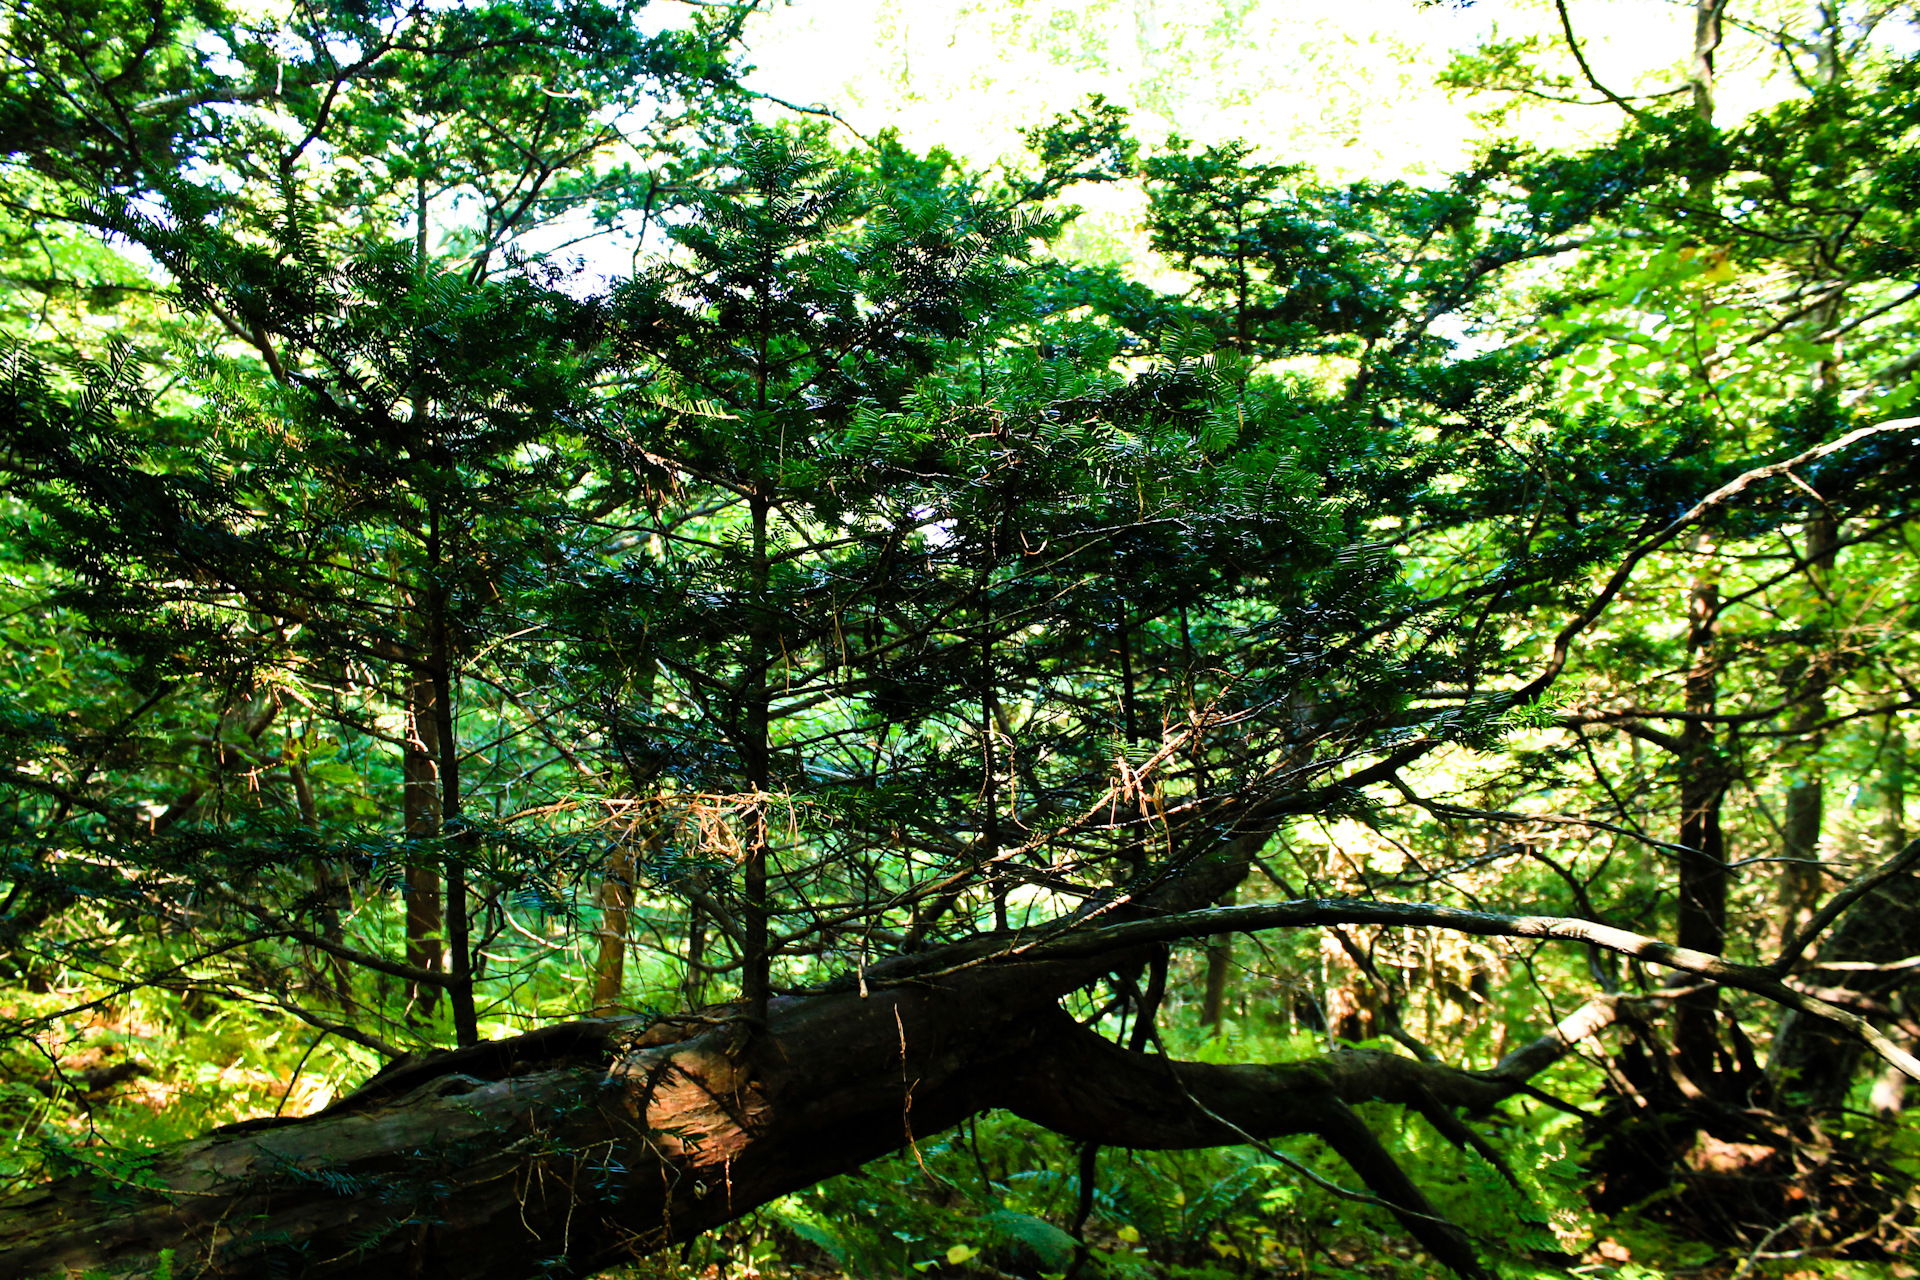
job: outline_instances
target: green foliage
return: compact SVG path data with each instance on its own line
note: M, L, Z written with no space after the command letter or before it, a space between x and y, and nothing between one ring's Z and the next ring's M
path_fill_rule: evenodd
M917 1141L914 1149L783 1200L764 1213L795 1265L819 1253L846 1274L1058 1274L1070 1266L1080 1243L1069 1232L1079 1194L1071 1146L1017 1120L984 1117L951 1135ZM1254 1151L1136 1152L1101 1152L1091 1215L1084 1233L1093 1275L1179 1278L1280 1274L1421 1276L1431 1264L1410 1252L1387 1217L1303 1180L1289 1167ZM1506 1274L1533 1275L1535 1252L1562 1253L1586 1246L1595 1225L1581 1198L1582 1176L1573 1157L1578 1127L1552 1109L1523 1104L1496 1118L1501 1146L1526 1189L1522 1196L1478 1156L1460 1154L1417 1121L1400 1125L1385 1109L1371 1117L1401 1160L1439 1193L1441 1211L1466 1228ZM1317 1140L1290 1140L1279 1149L1335 1185L1353 1177ZM1288 1057L1300 1047L1257 1036L1241 1038L1232 1053L1264 1060Z
M137 1187L146 1150L229 1118L319 1106L393 1056L578 1016L819 989L892 952L1121 908L1207 864L1228 837L1260 837L1242 898L1402 896L1584 918L1665 938L1704 891L1684 858L1709 762L1724 952L1760 963L1813 905L1801 867L1850 876L1902 842L1914 665L1913 433L1884 432L1733 492L1688 537L1649 542L1711 491L1909 406L1920 85L1912 59L1867 60L1741 122L1638 107L1605 146L1489 145L1466 173L1332 183L1247 141L1146 146L1105 98L1027 132L1031 172L977 173L889 134L842 154L820 129L750 126L729 58L744 13L705 6L691 25L648 33L625 5L524 0L396 11L325 5L292 22L215 5L83 3L13 14L0 116L10 203L0 215L0 501L10 519L0 549L0 832L0 1115L19 1135L0 1177L71 1171ZM984 1117L782 1201L732 1237L744 1267L819 1261L850 1275L1423 1275L1431 1272L1320 1141L1182 1153L1104 1151L1080 1238L1077 1149L1003 1117ZM1596 989L1624 989L1648 1010L1618 1064L1559 1067L1557 1095L1621 1107L1628 1064L1667 1057L1663 993L1645 967L1411 931L1343 930L1176 948L1158 1034L1200 1061L1300 1060L1338 1038L1492 1064ZM1772 1239L1736 1214L1708 1246L1677 1232L1669 1189L1603 1222L1607 1128L1525 1100L1475 1119L1508 1172L1395 1107L1368 1106L1368 1127L1505 1274L1537 1275L1594 1245L1619 1275L1699 1268ZM1753 1042L1798 1034L1728 997L1717 1069L1694 1083L1801 1143L1854 1070L1838 1056L1740 1076ZM1142 264L1089 267L1057 256L1085 183L1130 184L1144 203ZM1449 84L1553 96L1580 84L1526 35L1459 55ZM629 235L637 267L610 284L529 253L542 237ZM1875 1184L1873 1247L1897 1247L1911 1134L1896 1125ZM1108 1036L1139 1016L1138 975L1122 964L1069 1003ZM1684 1143L1638 1163L1687 1179ZM1836 964L1898 963L1913 941Z

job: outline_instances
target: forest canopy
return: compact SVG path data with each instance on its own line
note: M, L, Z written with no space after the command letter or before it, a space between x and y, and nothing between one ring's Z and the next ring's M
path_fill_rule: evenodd
M16 0L0 19L0 680L0 1116L0 1276L967 1276L1197 1280L1247 1276L1910 1275L1920 1262L1920 1131L1904 1119L1920 1046L1920 848L1905 807L1920 680L1920 415L1920 12L1892 3L1686 6L1689 39L1622 81L1581 33L1603 7L1559 1L1451 56L1437 87L1477 107L1472 161L1452 173L1326 175L1262 137L1189 140L1110 93L1025 128L1021 152L989 164L754 87L751 4L488 0L455 5ZM1530 124L1544 102L1605 121L1582 137ZM1119 236L1087 230L1096 201L1138 211Z

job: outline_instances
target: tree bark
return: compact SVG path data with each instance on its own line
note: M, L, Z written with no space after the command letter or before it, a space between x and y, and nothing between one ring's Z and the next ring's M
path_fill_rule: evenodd
M1900 964L1920 950L1920 875L1898 875L1860 899L1842 917L1823 944L1807 981L1837 998L1852 995L1879 1009L1896 1008L1913 982L1914 971ZM1781 1018L1767 1070L1791 1110L1832 1114L1844 1107L1861 1064L1860 1046L1852 1037L1836 1033L1821 1020L1791 1011ZM1890 732L1886 746L1890 756L1887 822L1884 831L1890 855L1906 844L1898 787L1904 770L1904 737ZM1876 1108L1897 1107L1904 1103L1905 1085L1885 1080L1876 1086Z
M1200 1021L1214 1035L1218 1035L1224 1015L1232 958L1232 934L1214 935L1206 950L1206 965L1204 993ZM1230 891L1221 898L1222 906L1233 906L1236 896L1235 891Z
M587 1020L398 1065L316 1117L234 1125L161 1156L137 1187L69 1177L0 1203L0 1274L26 1276L153 1267L162 1249L174 1250L175 1275L519 1278L564 1264L581 1275L690 1239L777 1197L915 1143L988 1108L1003 1107L1073 1137L1132 1147L1201 1147L1318 1132L1442 1262L1464 1275L1484 1274L1463 1236L1441 1219L1346 1104L1367 1099L1484 1107L1515 1091L1519 1075L1471 1074L1383 1054L1345 1052L1307 1063L1238 1067L1183 1063L1111 1044L1077 1025L1054 1001L1119 964L1148 960L1148 950L1030 961L1003 956L984 963L978 946L950 957L964 968L930 976L928 952L868 970L867 988L772 1000L762 1033L740 1003L647 1024L638 1019Z
M1725 762L1708 718L1717 711L1719 594L1712 537L1703 533L1694 541L1694 550L1704 561L1689 588L1688 670L1685 682L1685 706L1691 718L1682 733L1678 764L1681 817L1676 842L1687 850L1679 855L1676 940L1681 947L1718 955L1724 948L1728 881L1720 813L1727 783ZM1705 1086L1716 1070L1718 989L1710 987L1675 1002L1674 1049L1679 1067L1697 1084Z
M597 1018L616 1014L624 986L624 966L635 873L635 859L632 843L624 838L616 842L608 856L607 872L597 894L601 915L600 923L594 931L598 943L593 966L592 1014Z
M1786 793L1782 826L1782 866L1778 888L1780 945L1784 946L1806 925L1823 886L1818 862L1825 807L1824 774L1815 759L1825 737L1820 728L1828 716L1827 696L1835 673L1832 655L1822 652L1809 661L1798 691L1803 703L1790 728L1800 741L1791 758L1793 779ZM1838 523L1825 514L1808 523L1805 547L1807 585L1818 596L1821 613L1829 612L1830 597L1828 583L1838 544Z
M1511 1088L1387 1055L1342 1054L1317 1062L1241 1067L1178 1063L1112 1046L1054 1010L983 1022L980 1003L905 991L772 1004L773 1032L758 1050L733 1005L646 1028L626 1018L576 1023L405 1067L318 1117L275 1127L239 1125L184 1146L154 1166L152 1190L67 1179L0 1204L0 1263L15 1276L154 1267L160 1249L174 1250L176 1273L223 1276L520 1278L560 1259L581 1275L687 1240L782 1195L926 1138L997 1104L1063 1132L1132 1147L1203 1147L1304 1132L1321 1133L1440 1259L1464 1275L1482 1274L1469 1245L1447 1226L1344 1103L1374 1097L1400 1101L1437 1082L1458 1101L1492 1103Z
M1375 1099L1419 1109L1450 1142L1480 1143L1447 1109L1490 1107L1615 1016L1618 1000L1602 999L1488 1073L1352 1049L1301 1063L1231 1066L1180 1062L1109 1043L1066 1016L1058 999L1107 975L1153 962L1161 942L1234 930L1340 923L1428 924L1486 936L1559 938L1605 946L1840 1020L1871 1036L1864 1022L1787 988L1768 970L1732 964L1588 921L1498 915L1419 904L1329 898L1194 911L1223 892L1237 858L1206 864L1123 922L993 935L885 960L827 990L770 1000L764 1023L742 1002L655 1021L608 1019L573 1023L394 1065L356 1093L311 1118L233 1125L153 1159L136 1181L66 1178L0 1202L0 1276L41 1276L77 1269L136 1274L171 1249L176 1275L504 1279L569 1270L586 1275L731 1221L769 1200L915 1143L988 1108L1002 1107L1077 1140L1140 1148L1224 1145L1313 1132L1348 1161L1370 1191L1439 1260L1463 1277L1485 1274L1460 1231L1438 1218L1415 1184L1353 1113L1351 1103ZM1919 1079L1920 1063L1894 1050L1890 1056Z
M434 703L434 681L424 673L410 674L406 687L407 736L403 759L403 828L408 840L430 841L440 834L442 805L439 774L439 718ZM405 875L405 963L414 968L438 971L442 966L444 944L440 878L432 858L416 856L410 860ZM424 1015L431 1015L439 987L422 983L413 985L408 994Z

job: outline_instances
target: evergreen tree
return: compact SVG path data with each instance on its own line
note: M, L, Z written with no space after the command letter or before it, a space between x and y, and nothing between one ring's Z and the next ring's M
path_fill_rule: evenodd
M3 313L36 330L9 351L0 411L11 703L0 732L8 1059L56 1075L0 1093L7 1119L39 1134L21 1173L92 1172L0 1204L0 1249L23 1270L173 1265L230 1273L517 1275L606 1268L780 1201L778 1228L854 1269L1162 1267L1277 1268L1279 1232L1405 1233L1458 1274L1540 1263L1573 1239L1574 1190L1553 1188L1546 1117L1512 1115L1494 1140L1466 1125L1559 1062L1556 1092L1601 1098L1589 1184L1604 1207L1689 1181L1657 1211L1751 1260L1793 1231L1808 1250L1905 1221L1872 1144L1815 1129L1869 1088L1854 1046L1920 1073L1896 1037L1917 847L1903 830L1914 419L1906 418L1912 67L1825 57L1802 100L1748 123L1712 119L1721 7L1702 4L1683 111L1596 90L1628 120L1608 146L1552 151L1502 143L1442 182L1326 182L1242 144L1142 147L1104 99L1030 132L1031 173L974 174L885 134L842 156L815 130L748 127L722 54L742 15L705 6L689 30L644 36L621 8L522 4L247 19L214 7L24 13L7 31L0 131L21 184L7 253L62 218L61 279ZM108 1135L131 1130L54 1038L113 1001L144 1001L205 1046L223 1020L323 1055L363 1087L316 1116L265 1118L155 1157L137 1177L43 1122L46 1098L84 1099ZM1059 260L1077 184L1139 183L1147 250L1188 279L1173 290ZM107 228L165 267L172 313L124 305L122 338L75 336L81 237ZM607 283L526 254L542 237L645 227L633 275ZM896 1151L943 1187L937 1206L820 1181ZM1822 771L1882 774L1871 831L1830 805ZM1119 1168L1099 1152L1241 1146L1247 1153ZM939 1133L997 1108L1038 1126L955 1143ZM1611 1026L1621 1041L1600 1084L1570 1054ZM1505 83L1523 72L1504 45L1457 72ZM1241 1164L1170 1206L1179 1171ZM1579 1006L1553 1030L1531 1023L1541 997ZM1819 1212L1785 1199L1791 1161ZM192 354L154 354L164 323Z

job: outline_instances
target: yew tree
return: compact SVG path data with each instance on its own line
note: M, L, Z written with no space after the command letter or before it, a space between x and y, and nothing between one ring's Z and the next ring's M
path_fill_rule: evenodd
M1830 525L1894 564L1911 507L1914 419L1821 390L1772 395L1738 435L1643 365L1582 406L1562 376L1586 344L1617 350L1600 290L1529 297L1524 273L1579 251L1596 279L1662 216L1701 220L1734 146L1692 118L1639 115L1616 144L1575 155L1494 148L1471 171L1431 186L1326 182L1240 147L1146 149L1099 103L1032 135L1043 178L968 173L890 136L838 152L814 129L746 127L712 23L642 39L630 13L598 7L302 12L304 53L226 15L154 8L129 44L51 25L6 91L9 159L40 192L88 195L56 216L137 242L169 272L172 305L204 326L190 365L119 345L90 356L14 340L0 398L10 589L63 679L26 678L1 731L8 845L0 933L21 1043L137 989L249 1004L380 1057L382 1065L314 1113L228 1124L127 1164L64 1149L64 1168L0 1201L0 1265L17 1274L592 1274L1003 1109L1079 1145L1071 1265L1085 1267L1099 1152L1244 1145L1390 1217L1462 1275L1558 1262L1536 1189L1484 1130L1512 1098L1574 1108L1535 1079L1619 1021L1668 1080L1726 1075L1748 1041L1736 1019L1723 1048L1712 1027L1673 1047L1645 1029L1648 1011L1713 1009L1720 995L1825 1023L1895 1070L1920 1074L1887 1011L1805 965L1822 940L1859 930L1920 864L1920 843L1898 842L1835 885L1794 881L1791 921L1759 946L1724 927L1713 948L1662 887L1668 860L1726 877L1681 776L1634 778L1578 734L1726 736L1783 718L1794 750L1894 704L1828 713L1843 665L1797 668L1800 692L1761 713L1690 704L1677 714L1606 698L1643 584L1703 547L1755 546ZM1217 1028L1234 977L1227 937L1334 939L1383 995L1372 1043L1263 1062L1187 1061L1174 1051L1187 985ZM1571 1010L1513 1009L1500 1054L1451 1061L1413 1033L1375 947L1414 930L1551 947ZM1193 273L1177 294L1055 259L1070 182L1143 179L1153 247ZM1438 1207L1381 1116L1408 1115L1511 1186L1523 1233L1476 1238ZM573 210L646 230L633 273L612 281L524 255L526 224ZM1355 824L1405 856L1346 868L1301 852L1307 825ZM1316 1135L1350 1172L1331 1182L1274 1143ZM1782 575L1824 584L1846 541L1796 556ZM302 126L293 140L243 107L276 100ZM1859 186L1897 188L1904 160L1873 158ZM636 85L680 104L640 130ZM1892 71L1873 101L1910 131ZM1863 287L1881 290L1906 261L1880 252Z

